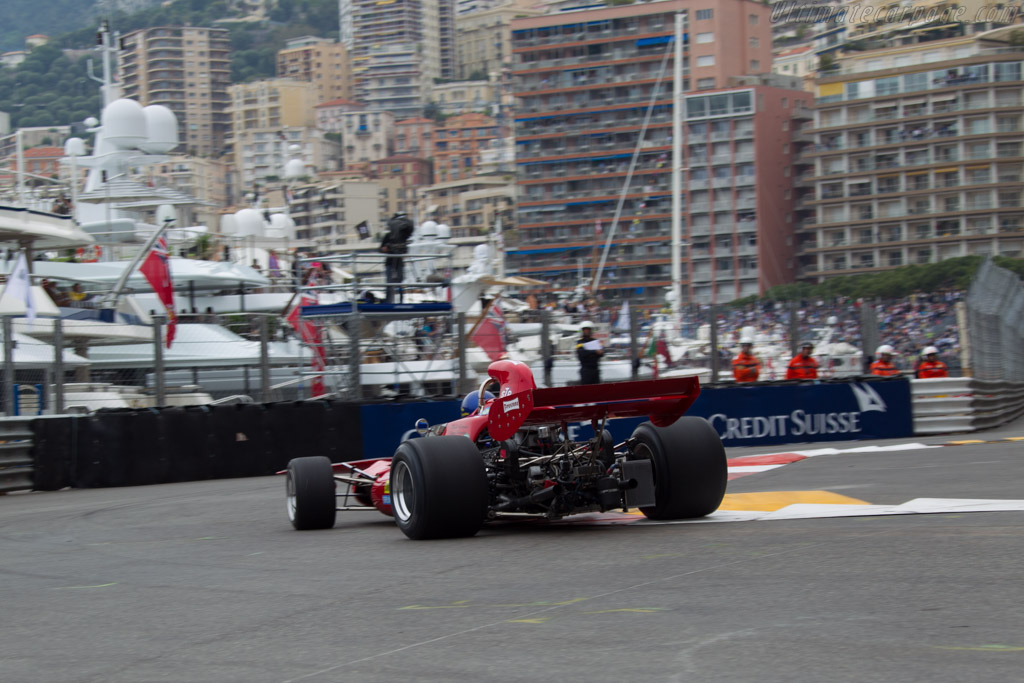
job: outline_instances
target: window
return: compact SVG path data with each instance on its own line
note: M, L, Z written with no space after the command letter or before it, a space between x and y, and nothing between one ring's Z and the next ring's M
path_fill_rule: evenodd
M713 9L703 9L701 10L697 10L696 15L696 20L711 20L713 17Z
M696 42L699 44L712 43L714 40L714 36L713 32L703 32L697 34Z
M755 14L750 14L749 16L748 14L749 24L752 25L758 25L759 21L759 16Z
M759 38L757 37L751 37L749 40L749 44L750 48L756 49L759 48Z
M702 78L697 80L697 90L713 89L716 87L715 78Z
M696 64L699 67L707 67L714 66L715 62L715 58L714 55L705 55L697 57Z
M750 71L756 72L760 71L760 60L750 60Z

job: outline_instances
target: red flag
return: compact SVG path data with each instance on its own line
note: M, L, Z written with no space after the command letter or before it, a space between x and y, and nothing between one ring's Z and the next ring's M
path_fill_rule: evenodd
M177 316L175 312L173 286L169 265L169 252L166 237L162 235L153 246L151 251L143 262L140 269L164 307L168 318L166 338L166 347L171 347L176 331Z
M492 362L501 359L506 352L505 341L505 320L499 305L495 302L491 306L483 320L477 327L470 340L481 348L488 356Z
M309 320L302 320L300 316L301 306L316 305L318 302L316 298L307 294L303 294L300 299L286 316L286 320L293 329L298 332L303 343L310 347L312 351L311 366L314 372L324 372L326 365L325 351L320 332ZM313 377L311 385L313 396L320 396L326 393L322 373Z

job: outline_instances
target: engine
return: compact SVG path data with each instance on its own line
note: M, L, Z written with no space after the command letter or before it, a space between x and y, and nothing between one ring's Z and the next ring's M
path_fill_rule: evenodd
M567 441L554 428L543 426L520 429L512 439L500 442L488 441L486 436L479 442L487 473L493 504L491 510L493 517L500 513L515 513L544 516L552 520L582 512L611 510L624 507L624 492L637 483L622 475L626 455L616 456L610 435L579 443Z

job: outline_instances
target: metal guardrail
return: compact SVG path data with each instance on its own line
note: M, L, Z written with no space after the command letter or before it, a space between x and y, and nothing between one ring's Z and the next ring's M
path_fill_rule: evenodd
M1015 382L1000 380L984 380L964 377L952 378L916 379L911 382L913 416L915 434L937 434L964 431L973 431L995 427L1006 423L1024 414L1024 382Z
M0 493L33 489L33 434L31 423L34 417L8 417L0 418Z

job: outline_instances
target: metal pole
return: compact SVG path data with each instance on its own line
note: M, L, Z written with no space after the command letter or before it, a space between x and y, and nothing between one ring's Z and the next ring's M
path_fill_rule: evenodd
M464 333L465 325L465 312L458 312L456 315L456 331L457 349L458 377L456 389L456 393L460 395L467 390L466 385L466 337Z
M14 372L13 352L15 347L12 328L12 316L2 316L2 328L4 343L4 377L5 381L4 402L4 411L7 416L14 416L16 407L16 390Z
M639 328L636 312L631 312L629 323L631 371L631 380L638 380L639 356L638 332Z
M165 386L163 348L163 325L166 317L160 315L154 315L153 319L154 367L154 381L155 389L156 407L162 407L165 402Z
M790 354L792 358L797 355L799 342L798 337L799 330L797 316L797 302L793 300L789 302L790 316L790 323L789 327L790 337Z
M64 414L64 380L63 347L64 348L62 319L58 317L54 319L54 332L53 336L54 354L54 381L53 385L54 403L54 410L55 414Z
M22 130L19 126L15 133L16 139L17 189L18 202L21 207L25 207L25 166L23 145Z
M683 15L680 11L675 17L675 47L673 69L673 136L672 163L671 242L670 247L672 290L672 300L671 305L673 332L678 336L681 321L682 287L681 253L682 231L682 205L683 123L682 101L683 87Z
M269 329L267 317L263 314L260 318L260 362L261 394L263 403L270 402L270 378L269 355Z
M711 383L718 382L720 361L718 347L717 320L716 307L713 303L709 305L709 314L710 322L709 326L711 353Z
M553 360L550 339L550 311L546 308L541 310L541 323L542 327L541 334L541 349L544 372L544 385L550 387L552 382L552 372Z

